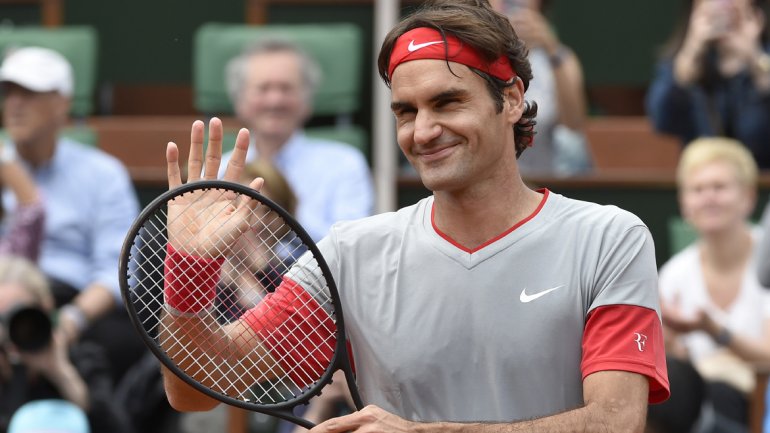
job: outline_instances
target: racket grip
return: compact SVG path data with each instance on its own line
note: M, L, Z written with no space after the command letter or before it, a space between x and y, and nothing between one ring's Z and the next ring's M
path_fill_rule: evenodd
M182 313L197 313L211 306L216 295L216 287L219 280L221 267L225 258L209 259L183 253L176 250L169 243L165 260L164 281L164 293L165 303L173 309Z

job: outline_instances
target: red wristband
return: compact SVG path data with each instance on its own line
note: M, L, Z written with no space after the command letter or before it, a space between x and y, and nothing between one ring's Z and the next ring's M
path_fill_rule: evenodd
M307 387L319 379L332 360L336 344L336 325L333 319L301 285L285 277L274 293L270 293L258 304L243 315L241 319L251 327L276 361L294 383L301 388Z
M170 307L182 313L197 313L211 305L216 295L216 286L219 280L220 271L224 258L214 259L208 259L182 253L177 251L169 244L165 261L164 282L164 296L166 304Z

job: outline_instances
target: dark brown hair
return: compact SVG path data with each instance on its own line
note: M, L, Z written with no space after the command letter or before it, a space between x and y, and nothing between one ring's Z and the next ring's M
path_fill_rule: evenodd
M242 179L246 184L257 177L262 177L265 182L264 189L267 197L292 215L296 213L298 200L290 185L285 177L277 167L267 160L259 158L245 165L243 172Z
M388 33L381 47L378 59L378 72L387 86L391 85L388 69L391 52L399 36L415 28L422 27L434 28L446 38L446 34L451 34L475 50L482 58L491 63L503 55L507 57L526 91L533 76L528 58L528 51L523 41L518 38L507 17L493 10L487 0L431 0L405 18ZM537 109L535 102L528 102L521 118L514 127L515 142L517 157L531 144ZM515 81L505 82L478 70L470 68L487 82L487 87L499 113L503 108L505 88L511 86Z

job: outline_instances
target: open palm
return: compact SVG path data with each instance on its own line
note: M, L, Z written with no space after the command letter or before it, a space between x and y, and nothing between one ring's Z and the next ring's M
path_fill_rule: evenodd
M255 209L257 202L245 196L239 196L233 192L215 189L197 190L179 196L169 203L167 224L169 241L176 250L202 257L214 258L226 255L239 238L255 221ZM203 122L197 121L192 125L190 155L188 161L188 183L199 181L201 172L203 167L203 179L210 180L216 179L221 157L222 124L218 118L212 118L209 127L209 137L204 166L202 156ZM238 134L234 151L225 173L225 180L235 181L240 178L248 145L248 131L242 129ZM181 186L181 173L178 162L179 151L174 143L169 143L167 155L169 190ZM262 179L255 179L249 186L257 190L262 187Z

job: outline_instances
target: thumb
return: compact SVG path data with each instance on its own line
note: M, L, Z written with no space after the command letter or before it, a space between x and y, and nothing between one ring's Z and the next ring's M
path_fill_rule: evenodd
M237 204L236 211L242 217L249 222L249 226L253 222L255 209L259 206L260 202L244 194L240 196ZM250 182L249 187L258 192L260 191L264 184L264 178L258 177Z

